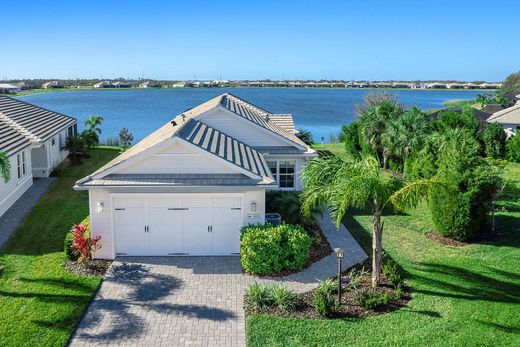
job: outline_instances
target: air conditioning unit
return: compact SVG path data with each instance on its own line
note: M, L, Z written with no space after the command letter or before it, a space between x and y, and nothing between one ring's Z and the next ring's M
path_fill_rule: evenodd
M265 222L274 225L280 225L282 221L281 215L277 213L269 213L265 214Z

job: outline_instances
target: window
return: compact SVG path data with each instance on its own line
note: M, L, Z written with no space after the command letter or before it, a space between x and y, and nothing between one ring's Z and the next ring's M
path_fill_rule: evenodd
M279 164L279 186L282 188L294 188L295 165L295 163L291 161L280 161Z
M26 154L25 151L20 152L22 153L17 154L16 158L17 162L17 176L18 180L19 180L26 176L27 172Z
M277 181L280 188L295 188L295 161L281 161L267 161L267 164L275 180Z

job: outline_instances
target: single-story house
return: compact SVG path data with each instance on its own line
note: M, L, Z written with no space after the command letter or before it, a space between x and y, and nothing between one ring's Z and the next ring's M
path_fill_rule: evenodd
M487 119L487 123L500 123L504 129L508 137L513 136L520 128L520 101L515 105L513 106L494 113Z
M43 89L57 89L64 88L64 84L59 81L51 81L44 83L42 86Z
M19 92L23 89L21 88L23 87L15 85L7 83L0 83L0 94L6 94Z
M102 81L93 85L93 88L112 88L115 86L109 81Z
M147 81L139 84L139 88L160 88L161 86L158 82L152 81Z
M33 177L48 177L54 168L65 159L68 154L63 148L66 138L76 132L76 119L6 96L0 96L0 150L9 156L11 165L11 179L6 183L0 179L0 216L4 214L14 203L33 183Z
M273 114L235 96L225 93L182 113L131 148L87 177L77 181L74 189L89 191L91 235L102 237L102 248L96 252L96 257L112 259L118 255L164 256L171 255L227 255L238 254L240 250L240 228L247 224L263 223L265 219L265 191L269 189L302 190L300 172L310 158L318 154L296 136L292 116Z
M133 86L133 84L131 82L127 81L117 81L112 85L116 88L129 88Z

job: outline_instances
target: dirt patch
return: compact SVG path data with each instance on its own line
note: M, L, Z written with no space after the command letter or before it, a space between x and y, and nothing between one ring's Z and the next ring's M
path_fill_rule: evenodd
M381 294L389 293L387 294L394 299L388 304L379 306L377 309L368 309L360 304L360 297L366 292L372 290L371 279L371 273L364 270L358 278L355 288L343 285L341 303L335 313L330 318L330 319L351 317L352 318L374 316L397 310L407 305L411 298L411 288L403 283L401 286L402 292L402 296L398 297L396 293L396 288L393 284L389 283L386 277L382 275L381 284L378 290ZM316 312L314 301L316 289L305 293L298 294L298 303L294 311L290 312L282 311L275 307L269 307L259 308L254 305L246 298L244 298L244 308L246 315L259 314L269 314L280 317L287 318L300 318L325 319ZM355 267L359 272L363 266L367 270L367 264ZM342 274L347 277L347 271Z
M455 240L452 239L441 235L433 231L426 232L426 236L430 239L443 245L446 245L456 247L462 247L467 245L467 243Z
M112 262L111 260L94 259L96 260L89 260L91 261L82 262L67 260L65 264L65 268L68 272L79 275L84 276L90 276L103 277Z
M333 250L318 224L313 222L309 222L304 225L304 227L308 234L313 237L313 242L310 249L309 256L304 266L301 270L286 270L276 273L270 274L265 276L281 277L296 273L301 271L304 269L310 267L314 263L318 261L331 254ZM258 277L264 277L263 275Z

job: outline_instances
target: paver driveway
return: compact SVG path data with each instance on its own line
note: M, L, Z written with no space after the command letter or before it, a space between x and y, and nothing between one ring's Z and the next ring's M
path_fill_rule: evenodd
M299 273L281 278L259 278L243 275L239 257L128 257L116 259L109 270L99 290L71 339L70 346L118 345L127 346L174 346L193 345L216 346L245 346L245 327L243 305L243 293L247 285L255 281L268 282L282 282L290 288L298 292L304 292L316 286L316 280L328 278L336 272L337 261L333 253ZM366 259L366 255L343 226L337 231L328 216L319 219L322 229L332 247L343 247L346 251L344 269Z

